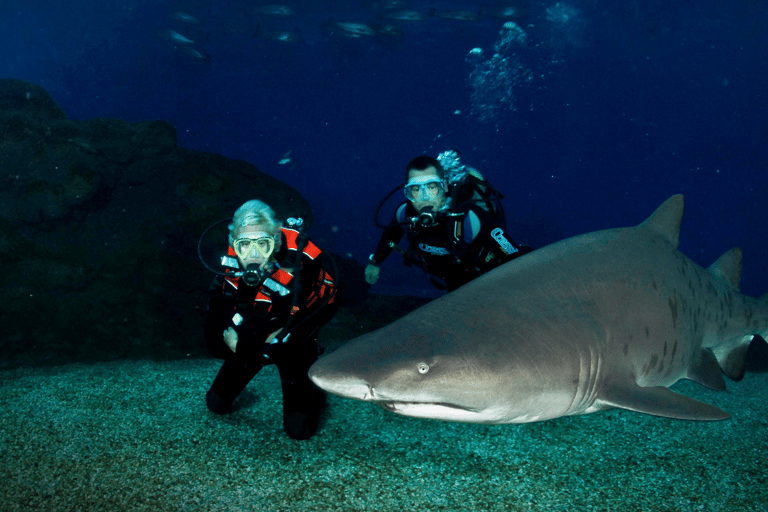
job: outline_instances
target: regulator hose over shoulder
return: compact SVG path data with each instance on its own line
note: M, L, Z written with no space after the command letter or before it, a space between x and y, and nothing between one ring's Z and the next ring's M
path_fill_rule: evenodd
M224 276L239 276L243 272L237 273L228 273L221 271L215 269L208 265L203 257L202 252L202 243L205 238L211 229L225 222L232 221L233 217L228 217L215 222L206 229L202 234L198 242L198 256L201 262L206 269L217 275Z

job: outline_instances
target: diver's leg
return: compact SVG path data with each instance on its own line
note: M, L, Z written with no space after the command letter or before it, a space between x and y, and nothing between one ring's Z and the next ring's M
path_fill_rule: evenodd
M218 414L222 414L226 412L237 397L263 366L259 363L246 363L234 358L230 358L225 360L214 381L206 395L206 400L207 406L210 411Z
M300 353L282 359L277 365L280 375L283 394L284 429L291 439L304 440L313 436L317 429L320 415L326 403L326 396L324 392L315 386L309 378L308 373L309 368L317 359L317 344L316 335L304 342Z

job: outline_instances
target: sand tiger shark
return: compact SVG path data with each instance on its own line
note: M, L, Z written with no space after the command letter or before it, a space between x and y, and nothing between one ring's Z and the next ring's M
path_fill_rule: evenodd
M637 226L592 232L557 242L507 263L380 329L351 341L316 362L309 371L311 379L324 390L344 397L376 402L392 412L409 416L451 421L492 424L533 422L615 408L685 420L721 420L730 416L717 407L674 392L667 387L684 378L719 391L725 388L723 374L736 381L743 377L747 350L754 334L768 335L768 298L755 299L739 293L742 250L731 249L705 270L677 250L684 200L679 194L665 201L649 218Z

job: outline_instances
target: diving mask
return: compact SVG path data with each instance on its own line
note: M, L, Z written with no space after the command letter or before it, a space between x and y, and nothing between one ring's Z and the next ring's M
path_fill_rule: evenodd
M413 201L429 201L437 198L440 192L444 190L444 182L435 176L422 176L413 178L404 186L404 194L407 199Z
M275 247L275 239L267 233L260 232L251 234L247 237L237 239L232 244L234 251L241 260L254 259L258 259L265 262L270 258L274 251Z

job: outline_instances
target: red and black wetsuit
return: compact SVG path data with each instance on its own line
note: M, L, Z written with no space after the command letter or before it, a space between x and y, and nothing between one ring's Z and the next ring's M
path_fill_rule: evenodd
M224 363L206 396L209 409L217 413L225 412L250 381L265 364L277 364L281 379L284 403L284 426L287 433L294 439L305 439L313 435L325 397L309 380L307 370L318 358L317 334L320 327L329 321L336 312L339 299L335 279L324 266L322 252L309 240L302 244L299 268L295 268L300 245L298 231L283 228L281 249L276 257L278 264L258 288L245 286L239 277L217 276L209 289L208 309L205 324L205 335L208 348L214 357L224 359ZM232 326L239 335L235 353L224 342L223 331ZM270 334L282 329L271 344L264 344ZM230 257L234 259L234 253L230 247Z

